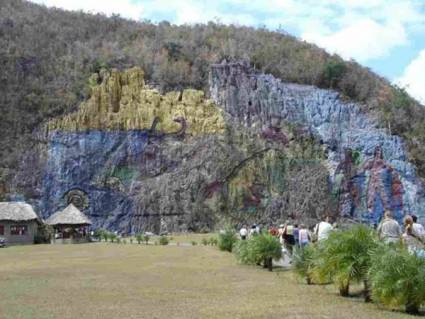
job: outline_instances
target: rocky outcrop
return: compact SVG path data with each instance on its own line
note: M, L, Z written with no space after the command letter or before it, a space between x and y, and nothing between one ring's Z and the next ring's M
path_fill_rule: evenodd
M206 100L202 91L188 89L181 92L172 92L162 95L157 91L146 86L144 82L144 72L139 68L134 68L121 72L114 70L108 72L104 70L93 75L90 80L92 93L89 100L81 104L77 112L71 113L61 118L51 120L47 125L48 131L84 131L91 130L120 131L153 129L162 134L177 132L182 129L181 119L190 124L185 129L185 133L194 135L212 133L223 133L225 125L220 109L216 107L211 100Z
M46 143L38 152L29 152L27 160L35 165L23 166L21 179L37 191L20 195L20 199L33 199L33 203L45 218L72 203L88 215L95 226L132 233L144 230L159 232L211 229L225 223L279 223L290 217L311 225L322 215L329 213L354 220L377 223L384 209L391 209L399 220L408 212L422 213L423 209L423 188L415 173L415 167L407 160L402 139L379 128L376 121L363 113L358 105L346 101L333 91L282 82L272 76L259 73L242 63L226 63L211 66L210 88L212 100L205 99L202 92L191 90L161 94L145 85L142 70L136 68L122 72L102 73L91 77L93 95L75 112L46 124ZM40 173L43 177L38 185L34 185Z
M184 90L182 94L174 91L164 95L145 87L141 69L132 69L122 73L114 71L110 74L101 73L102 83L95 76L91 79L94 84L92 97L80 107L78 111L47 123L47 161L41 191L42 196L37 205L46 217L71 203L87 213L96 226L128 232L136 232L142 229L160 232L164 229L177 231L209 229L224 221L237 222L277 222L289 216L314 219L325 210L328 204L328 187L326 170L318 159L314 160L314 155L321 156L322 149L309 148L309 165L296 159L299 143L291 141L292 132L277 119L273 119L268 125L254 129L242 126L238 118L221 110L215 103L204 99L202 93L192 90ZM300 189L300 179L303 175L308 179L300 196L293 194L295 189ZM179 135L174 122L176 118L183 121L179 124L186 127ZM321 185L320 189L312 190L310 185Z
M242 63L225 63L212 66L211 81L211 94L217 104L222 106L225 111L236 118L248 128L268 125L274 117L288 123L302 126L319 139L321 143L327 147L327 166L334 183L343 174L346 180L341 187L337 187L334 194L339 202L338 207L342 215L373 223L377 223L382 215L384 209L391 209L400 221L405 213L423 214L425 206L423 187L416 175L415 168L407 159L405 148L401 138L387 133L384 129L379 128L377 121L363 113L359 105L345 101L337 92L320 89L310 86L284 83L270 75L259 74ZM356 159L353 166L344 170L338 169L345 160L347 152L355 154ZM381 147L382 153L376 157L376 146Z

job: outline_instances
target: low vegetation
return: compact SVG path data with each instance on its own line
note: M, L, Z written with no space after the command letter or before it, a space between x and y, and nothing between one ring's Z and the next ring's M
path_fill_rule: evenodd
M158 243L161 245L168 245L170 241L170 240L167 236L163 235L161 236L160 237Z
M389 246L379 241L374 231L366 226L356 226L348 230L335 232L325 241L311 245L303 249L297 249L294 258L295 271L301 278L305 278L308 284L333 282L338 288L341 296L350 296L350 285L362 283L364 299L367 302L373 300L378 303L397 309L401 306L405 307L406 312L415 314L419 312L421 305L425 305L425 260L409 253L402 244Z
M136 319L141 318L206 318L281 318L289 315L295 318L305 318L352 319L354 314L356 318L393 319L406 319L412 317L400 312L392 312L379 309L374 305L362 303L353 303L352 299L334 297L332 287L317 285L300 285L291 271L259 271L254 267L236 264L231 254L222 253L217 249L203 245L182 247L172 246L118 245L101 242L92 244L16 246L0 249L0 299L1 319L34 319L79 318L83 319L118 318Z
M234 246L234 252L237 258L241 263L246 264L255 264L259 265L261 264L271 272L273 268L273 259L277 259L281 258L282 254L282 248L279 240L275 237L265 232L258 235L253 236L247 240L241 240L237 242Z
M425 260L410 254L407 250L402 247L391 247L383 246L380 252L373 256L373 262L370 271L370 278L374 300L388 306L396 307L400 306L404 306L407 313L418 314L421 305L425 304Z
M226 229L219 233L218 238L218 248L223 251L232 252L234 246L238 239L236 234L232 227L227 227Z

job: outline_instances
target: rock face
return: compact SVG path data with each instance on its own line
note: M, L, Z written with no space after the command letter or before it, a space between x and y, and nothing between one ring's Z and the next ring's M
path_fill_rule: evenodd
M64 131L83 131L92 130L115 131L142 130L149 129L159 131L163 134L168 134L179 131L184 128L186 132L192 135L210 133L223 133L225 125L221 112L210 100L204 100L204 92L190 89L179 92L170 92L163 96L157 91L145 86L143 77L145 73L139 68L133 68L122 72L114 70L110 72L103 71L99 74L94 74L90 79L92 94L89 100L81 104L78 111L61 118L50 121L47 126L49 131L59 130ZM183 127L182 119L191 125Z
M47 158L41 190L42 195L37 205L45 218L71 203L89 215L95 226L127 232L136 232L140 230L175 231L211 229L219 222L277 222L289 216L313 220L328 207L328 181L327 172L321 161L323 149L312 144L301 150L299 141L289 141L293 133L277 119L262 127L251 128L241 124L239 118L225 112L212 101L205 100L202 92L187 90L162 95L144 85L142 70L136 68L123 72L102 73L102 82L93 76L92 97L80 106L79 110L62 118L55 119L47 124ZM311 185L320 185L319 189L312 189ZM300 189L300 194L293 194Z
M376 121L362 113L359 106L354 103L344 102L336 92L309 86L284 83L270 75L257 74L245 64L239 63L224 64L212 66L211 81L212 96L217 104L247 127L255 127L269 123L274 118L305 127L328 148L327 166L334 185L334 193L337 197L339 210L343 216L374 223L378 223L384 209L391 209L400 222L405 213L423 214L425 208L423 187L416 175L414 166L408 162L403 142L399 137L387 134L385 130L379 128Z
M424 205L423 187L416 176L415 169L407 160L402 140L379 128L376 121L362 113L358 105L346 102L335 92L314 87L283 83L272 76L258 73L242 63L227 63L211 66L210 89L212 100L205 99L203 92L191 90L161 94L145 85L142 70L135 68L122 72L103 72L91 78L92 96L75 112L47 123L45 129L46 143L37 153L28 154L26 162L35 164L23 166L20 180L26 181L25 188L37 190L18 197L32 202L45 218L72 203L87 214L95 226L130 233L146 230L160 232L210 229L224 223L280 223L289 217L312 225L322 214L333 213L346 218L377 223L385 209L391 209L399 220L408 212L422 213ZM42 178L38 181L34 172L40 172Z

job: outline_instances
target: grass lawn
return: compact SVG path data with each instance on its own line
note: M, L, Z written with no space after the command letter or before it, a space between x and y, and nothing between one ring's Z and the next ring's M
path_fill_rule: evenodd
M271 273L255 267L238 265L231 254L220 252L213 246L154 246L95 243L76 245L46 245L0 248L0 318L5 319L29 318L33 319L62 318L124 318L289 318L293 319L302 318L371 318L378 319L413 318L401 313L388 311L371 304L364 304L360 298L338 298L334 286L309 286L299 283L292 272L282 270Z

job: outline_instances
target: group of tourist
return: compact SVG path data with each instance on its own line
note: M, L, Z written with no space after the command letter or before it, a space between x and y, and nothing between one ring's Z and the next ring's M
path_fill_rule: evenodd
M379 225L377 229L380 239L389 244L399 242L401 239L411 253L415 254L420 257L425 258L425 230L423 226L417 222L417 217L414 215L409 215L405 216L403 221L404 227L404 232L397 221L393 219L392 215L390 211L386 211L383 219Z
M280 224L278 228L273 226L269 227L269 233L274 236L278 237L280 242L287 252L291 255L293 251L294 247L304 247L315 240L320 241L326 239L334 228L330 221L329 217L326 217L311 230L308 229L305 224L292 223L289 219L284 224ZM239 233L241 240L245 240L256 234L260 234L260 226L257 224L253 224L250 229L245 225L240 229Z
M245 225L243 225L239 232L239 233L241 240L245 240L254 235L259 234L261 230L259 225L255 224L254 223L248 231L248 227Z
M417 217L414 215L407 215L404 219L404 232L398 222L394 220L390 211L385 211L384 217L377 227L377 231L380 239L387 243L395 243L401 241L405 244L409 251L421 257L425 258L425 230L423 226L417 222ZM274 236L278 237L281 244L285 248L289 255L292 255L294 247L304 247L310 243L315 241L319 242L328 238L330 233L336 228L336 224L331 224L330 217L327 216L310 230L303 224L299 225L288 220L277 228L273 226L269 228L269 233ZM244 225L240 230L240 239L245 240L252 236L260 233L260 226L255 224L249 229Z

